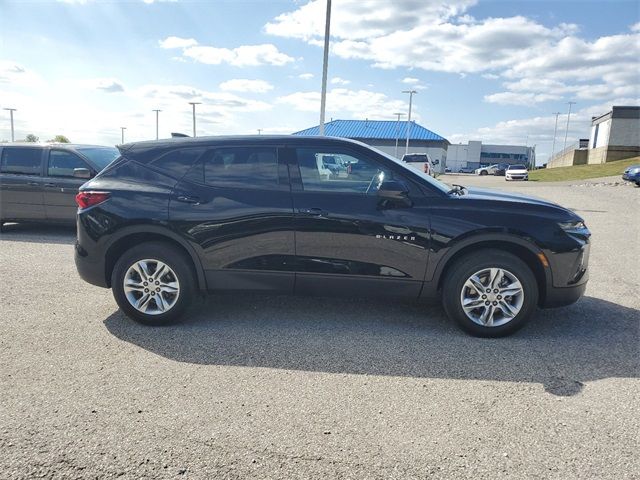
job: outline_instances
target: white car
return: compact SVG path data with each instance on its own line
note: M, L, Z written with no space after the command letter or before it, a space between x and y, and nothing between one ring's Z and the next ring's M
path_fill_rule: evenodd
M432 160L430 156L426 153L415 153L411 154L406 154L402 157L402 161L406 163L410 167L421 172L426 173L434 177L435 172L434 167L439 164L439 160Z
M494 164L488 166L479 168L474 171L475 174L480 175L482 176L492 174L490 175L495 175L496 171L498 170L499 166L498 164Z
M521 180L528 181L528 171L525 165L509 165L505 173L505 181L516 180Z

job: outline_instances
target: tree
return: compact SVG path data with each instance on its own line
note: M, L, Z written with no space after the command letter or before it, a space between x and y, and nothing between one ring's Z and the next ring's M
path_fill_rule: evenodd
M48 141L48 142L59 143L70 143L70 141L66 136L62 135L56 135L53 139L49 140Z
M27 142L34 143L39 141L39 137L33 134L29 134L25 137L24 141Z

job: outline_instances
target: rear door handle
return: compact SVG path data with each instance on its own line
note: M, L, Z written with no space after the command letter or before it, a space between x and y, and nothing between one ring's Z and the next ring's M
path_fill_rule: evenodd
M314 216L328 216L328 212L325 211L320 208L300 208L299 210L298 208L298 213L305 215Z
M181 195L180 195L176 197L176 200L184 203L188 203L197 205L200 204L200 198L195 196Z
M38 182L31 181L27 183L31 186L38 186L42 185Z
M47 187L56 187L56 185L52 183L45 183L44 186Z

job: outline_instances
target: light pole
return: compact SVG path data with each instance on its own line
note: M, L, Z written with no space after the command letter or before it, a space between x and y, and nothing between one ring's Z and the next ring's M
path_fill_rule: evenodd
M14 142L14 119L13 112L17 110L18 109L12 108L5 108L3 109L10 112L11 135L11 142Z
M568 114L566 127L564 143L563 150L566 149L567 138L571 112L571 106L577 102L570 101L566 103L569 105L568 110Z
M192 104L192 111L193 131L193 136L195 139L196 135L196 117L195 115L196 105L201 104L201 102L188 102L191 106Z
M258 134L259 135L261 135L261 133L263 129L259 128L258 130L257 128Z
M331 6L331 0L327 0L327 4L325 26L324 51L323 56L323 71L322 75L321 98L320 123L319 126L319 135L324 136L325 134L325 124L326 94L329 47L330 28Z
M402 91L402 93L408 93L410 97L409 104L408 118L407 127L407 132L406 143L405 154L408 154L409 145L410 131L411 120L412 106L412 99L413 95L419 93L415 90L410 90L406 91Z
M156 140L160 139L159 138L159 112L163 111L159 109L153 109L152 111L156 113Z
M396 129L395 153L395 157L398 158L398 146L399 140L400 118L405 114L400 112L396 112L393 114L397 116Z
M128 128L126 127L120 127L121 131L121 144L124 144L124 131Z
M558 118L561 113L562 112L554 112L553 115L555 115L555 124L553 138L552 149L552 153L549 159L549 160L554 157L553 156L555 152L555 147L557 131L558 122Z

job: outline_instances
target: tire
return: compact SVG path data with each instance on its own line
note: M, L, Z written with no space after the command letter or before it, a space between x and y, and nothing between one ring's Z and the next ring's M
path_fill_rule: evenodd
M148 242L136 246L125 252L117 261L112 272L111 286L114 297L121 310L130 318L142 324L160 326L175 323L192 303L195 290L195 280L191 265L191 259L182 251L163 242ZM144 305L138 310L129 299L143 301ZM133 287L127 292L124 285L125 278ZM146 284L143 277L140 273L149 274ZM161 277L154 278L158 272ZM162 263L168 268L161 268ZM156 292L152 292L155 284ZM154 280L149 284L148 279Z
M482 170L480 173L481 176L485 176L489 174L488 173L486 170Z
M443 284L442 295L443 306L449 318L455 320L462 329L473 336L484 337L500 337L510 335L522 327L530 318L537 306L539 293L535 276L529 267L515 255L495 249L484 249L466 255L455 262L448 271ZM481 296L475 288L469 288L467 283L473 275L487 270L487 275L482 275L477 278L489 280L491 269L500 269L504 275L501 292L497 294L493 291L489 293L485 291L482 295L488 296L484 302ZM488 325L478 318L474 321L469 315L482 318L482 312L487 310L495 312ZM479 304L478 308L470 311L468 316L462 305L463 298L474 305ZM515 312L512 317L503 313L509 307ZM514 279L520 284L522 295L514 293L518 287ZM511 296L501 296L503 292L513 293ZM489 281L482 281L482 286L488 286ZM508 304L504 309L500 308L504 303ZM487 308L486 301L492 301Z

